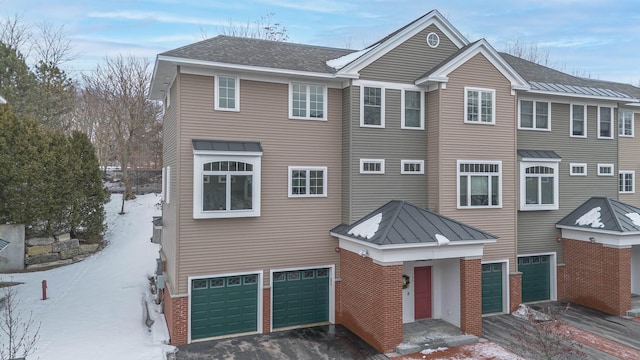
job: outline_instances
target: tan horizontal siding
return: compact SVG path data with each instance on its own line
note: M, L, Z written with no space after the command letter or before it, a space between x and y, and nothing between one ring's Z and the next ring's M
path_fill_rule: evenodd
M177 261L178 257L176 243L178 225L177 218L177 202L174 200L178 198L177 174L179 173L179 167L177 153L177 145L179 133L178 127L179 109L180 108L178 87L179 79L178 77L170 89L170 96L171 104L165 111L163 122L163 167L170 166L169 203L164 202L162 210L163 220L162 238L161 242L163 252L166 257L166 282L173 294L176 290L175 285L175 280L177 276Z
M446 59L458 50L455 44L439 29L435 25L431 25L425 29L396 47L380 58L360 71L360 79L371 79L381 81L412 83L428 71ZM436 48L432 48L427 45L426 38L430 32L434 32L438 34L440 38L440 45Z
M440 128L444 121L440 115L440 108L441 90L429 92L427 98L427 120L425 124L428 136L427 147L426 171L427 177L427 188L428 208L433 211L439 212L440 206L440 193L439 189L440 177Z
M349 171L351 163L351 124L353 120L351 107L353 102L351 98L352 87L343 88L342 99L342 117L343 121L342 126L342 183L342 201L341 205L342 209L342 223L349 223L351 216L351 172Z
M640 183L637 179L640 174L640 112L634 112L634 137L618 137L619 146L618 157L619 161L618 170L622 170L635 171L635 185L636 189L634 194L619 194L619 200L632 205L640 207Z
M329 89L328 121L288 120L288 85L242 80L240 84L240 112L213 111L213 81L211 77L182 74L181 87L183 104L181 111L180 157L183 166L181 187L182 195L179 212L181 223L179 236L180 260L178 287L181 292L187 291L187 276L265 269L337 264L338 258L334 250L338 241L329 235L329 230L341 222L341 121L342 107L341 90ZM261 217L253 218L192 220L193 155L191 142L193 138L224 140L261 141L264 152L262 158ZM328 166L328 196L324 198L288 198L287 179L289 166ZM264 283L269 281L267 272Z
M440 175L439 179L440 213L493 234L499 237L497 242L485 246L483 260L510 259L510 271L515 271L516 239L516 180L515 176L516 166L515 97L511 94L510 82L482 55L478 54L450 74L446 89L440 92L441 111L439 144L440 156ZM502 209L457 209L457 160L502 160ZM464 86L496 89L496 125L470 124L464 123Z

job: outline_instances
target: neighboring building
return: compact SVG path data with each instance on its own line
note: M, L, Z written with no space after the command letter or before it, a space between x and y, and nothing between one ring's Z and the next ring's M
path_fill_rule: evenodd
M579 289L572 285L580 272L564 258L580 253L564 244L586 239L581 235L564 242L566 218L593 196L640 205L635 189L635 172L640 166L633 156L640 148L633 132L640 108L640 89L629 85L578 78L495 51L485 39L470 42L437 11L432 11L361 51L220 36L160 54L157 58L150 97L164 101L163 217L154 222L162 248L165 314L173 344L322 323L342 323L382 352L392 351L402 340L402 325L428 316L446 320L470 334L482 335L482 314L511 312L522 302L567 298L580 300ZM640 240L628 235L619 256L620 274L632 274L632 269L640 269ZM617 288L621 299L640 289L638 273L627 287ZM630 306L621 301L615 312Z

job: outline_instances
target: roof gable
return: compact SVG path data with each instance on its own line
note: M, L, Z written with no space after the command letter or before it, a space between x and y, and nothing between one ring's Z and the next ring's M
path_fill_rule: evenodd
M563 228L569 228L594 231L619 233L622 234L635 234L640 233L640 208L624 203L614 199L603 197L592 197L562 219L556 223L556 227Z

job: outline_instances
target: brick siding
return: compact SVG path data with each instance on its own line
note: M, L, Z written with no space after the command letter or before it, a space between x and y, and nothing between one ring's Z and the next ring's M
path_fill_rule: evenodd
M558 264L557 269L557 299L560 301L566 301L566 279L565 264Z
M460 259L460 283L461 323L460 330L464 333L482 337L482 286L481 259L466 260Z
M186 344L188 339L188 297L183 297L171 298L170 293L167 287L164 288L164 311L170 337L170 344L176 346Z
M510 293L510 305L509 312L513 312L517 310L519 306L522 302L522 273L513 273L509 275Z
M263 299L263 310L262 315L263 323L262 328L263 333L270 333L271 321L271 288L264 288L262 297Z

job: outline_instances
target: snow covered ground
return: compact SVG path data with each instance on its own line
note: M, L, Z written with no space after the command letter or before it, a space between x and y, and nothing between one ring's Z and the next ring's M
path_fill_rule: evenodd
M25 283L14 287L21 302L19 309L24 319L32 311L34 320L41 323L40 339L36 345L37 349L28 359L78 359L109 360L120 359L151 360L164 359L167 352L173 351L174 347L164 344L169 340L164 319L156 307L152 307L151 314L156 320L150 332L145 325L143 318L143 298L148 296L148 277L154 273L159 246L150 242L152 231L152 215L160 215L160 210L156 206L160 197L155 194L142 195L125 204L126 215L118 215L122 195L114 194L105 208L108 227L105 236L108 246L100 252L78 263L51 270L30 273L0 274L0 280ZM41 280L46 280L48 285L46 301L41 300Z

